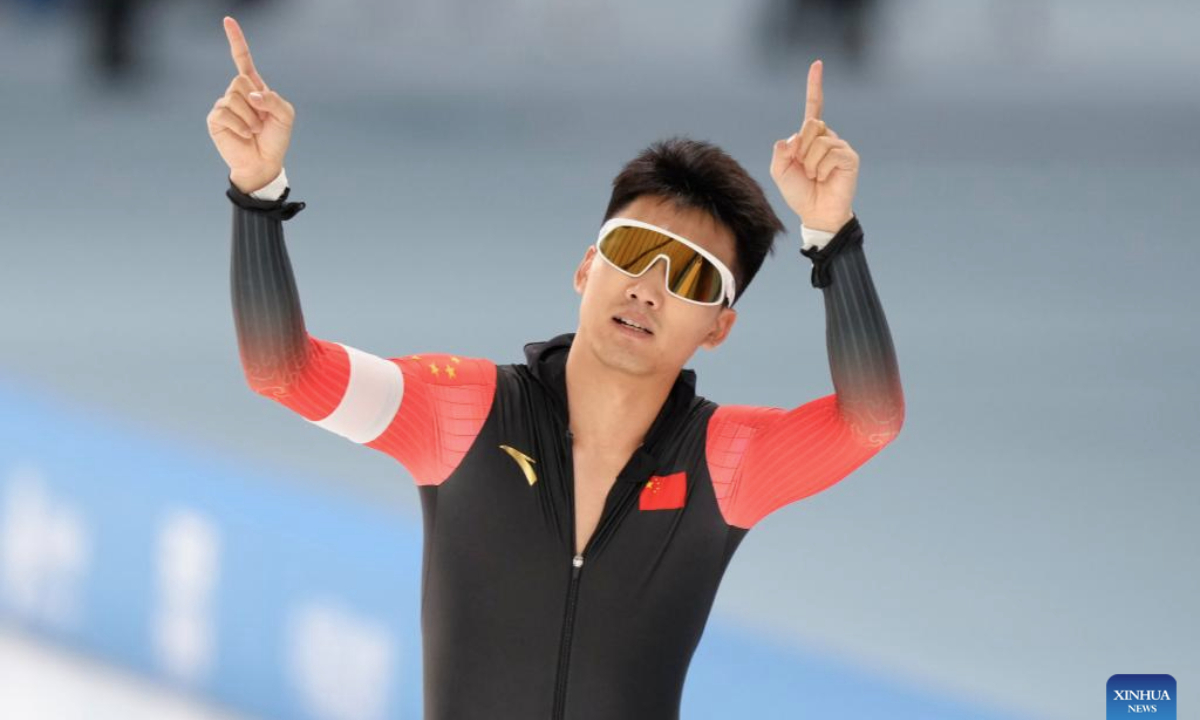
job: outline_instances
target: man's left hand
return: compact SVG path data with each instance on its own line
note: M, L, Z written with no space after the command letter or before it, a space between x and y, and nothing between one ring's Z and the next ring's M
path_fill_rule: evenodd
M822 82L823 62L817 59L810 67L807 84L806 106L801 130L786 140L775 141L770 172L788 205L808 228L836 232L853 216L852 203L856 188L859 165L859 155L821 119L823 100Z

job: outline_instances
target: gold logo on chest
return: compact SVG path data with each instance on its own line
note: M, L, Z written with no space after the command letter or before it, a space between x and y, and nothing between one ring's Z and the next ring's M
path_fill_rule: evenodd
M533 486L537 481L537 475L532 465L536 463L534 459L510 446L502 444L498 446L511 456L517 463L523 472L530 486Z

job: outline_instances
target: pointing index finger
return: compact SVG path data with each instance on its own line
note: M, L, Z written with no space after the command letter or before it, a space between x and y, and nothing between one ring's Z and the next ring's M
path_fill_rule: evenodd
M230 51L239 74L247 75L256 85L258 90L265 90L265 84L255 67L244 35L238 23L231 16L225 16L224 21L224 26L230 46Z
M823 108L823 93L822 82L823 64L822 60L815 60L810 67L807 82L807 88L806 103L804 120L812 118L820 119Z

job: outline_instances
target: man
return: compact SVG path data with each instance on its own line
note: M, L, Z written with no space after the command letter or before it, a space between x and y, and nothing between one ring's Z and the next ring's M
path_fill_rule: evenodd
M486 359L427 352L388 359L308 335L283 241L282 224L304 207L289 201L283 165L295 109L261 80L236 21L224 19L238 74L208 117L209 133L229 167L233 207L233 301L241 358L250 387L316 424L400 460L416 481L424 513L422 620L425 717L430 718L676 719L684 681L726 565L749 528L773 510L818 492L849 474L895 437L903 421L904 404L891 337L862 254L862 230L851 210L858 165L857 154L821 121L821 63L810 68L805 120L799 132L776 143L770 172L790 206L802 218L813 285L824 289L829 356L836 393L792 409L718 405L695 394L695 373L682 367L699 347L714 349L726 339L736 319L735 304L783 227L758 186L734 160L712 145L678 138L654 144L625 166L616 179L603 228L574 273L581 300L578 330L524 346L525 363L498 365Z

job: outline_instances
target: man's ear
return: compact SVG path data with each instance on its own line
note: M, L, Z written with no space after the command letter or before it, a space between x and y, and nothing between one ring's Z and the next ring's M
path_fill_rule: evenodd
M586 285L591 266L596 250L594 245L590 245L575 272L573 284L577 294L582 295Z
M705 337L700 346L710 350L714 349L724 342L736 321L737 317L737 311L728 307L722 307L714 323L714 327Z

